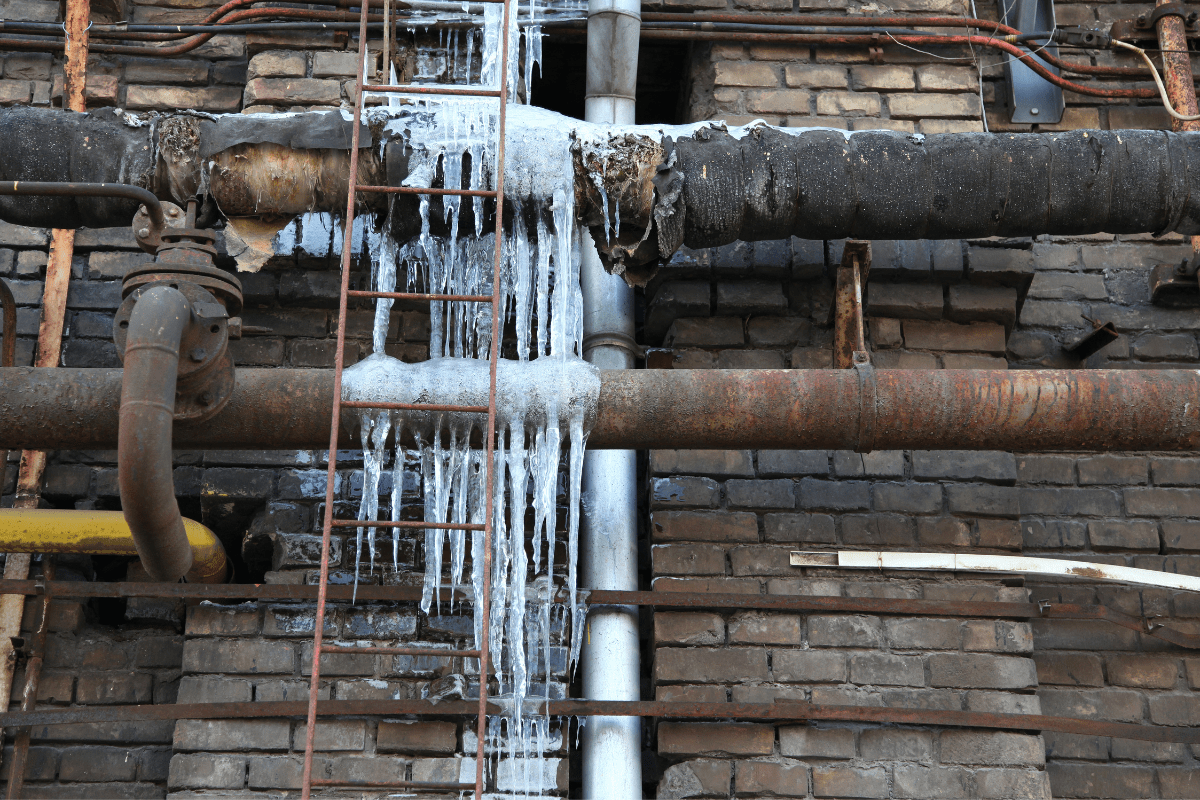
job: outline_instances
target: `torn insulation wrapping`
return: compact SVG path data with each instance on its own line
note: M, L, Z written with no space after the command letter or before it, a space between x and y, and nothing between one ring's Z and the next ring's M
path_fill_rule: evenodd
M681 246L700 247L792 236L810 239L953 239L1004 236L1164 233L1200 234L1200 135L1138 130L1016 134L947 134L928 137L884 131L773 128L760 122L732 129L713 121L684 126L597 126L527 106L513 106L504 177L516 195L546 197L548 184L573 174L576 219L589 227L606 266L632 283L645 283L655 266ZM341 112L253 115L176 115L141 119L109 109L88 114L15 107L1 110L0 180L84 180L133 183L181 204L194 192L210 192L227 216L336 212L344 201L351 122ZM414 157L413 137L429 129L429 107L412 104L369 110L364 126L361 182L419 186L494 185L494 177L469 154L453 165L464 172L447 180L445 163ZM61 198L0 199L0 219L27 225L113 225L126 223L133 211L133 203ZM391 213L396 239L418 234L423 224L417 198L399 198ZM463 203L461 236L486 226L494 208L489 200ZM433 233L448 234L448 204L438 197L431 202ZM362 196L364 212L382 201Z

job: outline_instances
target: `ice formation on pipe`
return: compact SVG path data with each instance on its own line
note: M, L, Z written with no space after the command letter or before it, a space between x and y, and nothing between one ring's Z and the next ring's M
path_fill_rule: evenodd
M509 713L489 719L487 750L496 760L493 771L500 792L538 796L555 787L555 768L543 756L562 741L548 718L531 712L530 701L558 697L581 644L582 604L578 602L577 557L583 453L599 395L599 372L581 360L582 308L578 271L580 238L576 222L568 132L557 129L539 162L506 169L506 227L499 244L485 217L494 211L482 198L441 197L441 220L427 194L418 200L419 232L397 241L389 218L373 264L373 289L461 295L491 295L495 246L501 247L501 325L494 324L490 302L456 301L430 303L430 362L408 365L385 353L392 300L377 300L372 355L344 372L343 399L488 406L490 338L510 324L516 345L498 365L491 575L482 575L484 532L425 528L422 611L435 614L456 588L478 599L487 580L491 593L491 618L483 620L479 602L473 603L474 646L479 647L486 624L500 702ZM488 426L485 413L369 410L348 415L347 423L360 429L365 466L360 520L400 519L404 508L405 464L420 463L424 521L483 524L487 499L485 453L478 445ZM401 97L374 114L390 133L402 133L409 149L406 186L494 189L499 111L495 99ZM517 86L518 56L516 18L504 25L502 5L488 4L480 49L480 83L496 87L503 67L511 87ZM359 528L356 543L356 574L364 549L374 570L378 528ZM526 27L525 82L540 51L540 33ZM560 490L566 501L566 564L558 564ZM393 481L389 508L380 509L379 485L390 456ZM499 65L500 36L510 36L509 64ZM397 567L400 529L393 529L392 566ZM474 39L467 37L466 74L470 79Z

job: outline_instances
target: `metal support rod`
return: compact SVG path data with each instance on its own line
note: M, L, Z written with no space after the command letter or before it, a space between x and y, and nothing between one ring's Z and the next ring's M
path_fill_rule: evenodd
M845 242L841 263L837 268L834 303L832 310L834 331L832 365L836 369L850 369L854 364L854 352L866 352L863 310L863 289L870 266L870 242L850 240Z
M1200 727L1144 724L1057 716L846 705L826 705L807 702L745 703L666 701L598 701L567 699L533 703L535 712L561 717L587 716L590 722L599 716L673 719L734 720L785 722L816 720L931 727L940 726L1027 731L1049 731L1146 741L1200 744ZM188 719L237 719L303 717L307 704L303 701L275 701L248 703L159 704L57 708L1 713L0 724L10 726L31 725L35 726L101 722ZM453 717L476 712L476 701L380 700L319 700L316 710L320 716L400 716L411 715ZM488 704L488 713L500 713L499 706Z

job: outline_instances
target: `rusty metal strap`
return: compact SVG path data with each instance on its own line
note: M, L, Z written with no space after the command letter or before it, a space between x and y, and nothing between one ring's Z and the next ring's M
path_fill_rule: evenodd
M877 414L877 386L875 370L869 360L869 354L862 351L854 352L854 368L857 376L860 401L858 434L855 453L871 453L874 447Z
M1157 6L1150 14L1147 20L1147 27L1154 27L1159 19L1168 16L1177 16L1186 21L1191 13L1183 3L1179 2L1173 2Z
M592 590L584 600L589 605L604 606L632 605L659 608L729 609L923 616L1029 619L1037 618L1103 620L1189 649L1200 649L1200 637L1101 605L864 598L832 596L753 595L701 592ZM164 597L217 600L310 601L317 597L317 585L265 584L193 584L138 582L95 583L52 581L45 584L31 580L0 580L0 593L34 596L44 591L61 598L81 599L92 598ZM420 587L359 585L356 592L359 600L390 602L417 602L421 594ZM351 586L328 586L327 599L351 601L356 590ZM471 600L465 593L456 592L456 600Z
M696 703L677 701L615 701L559 700L537 705L539 711L555 716L630 716L674 719L767 720L777 722L812 720L1059 732L1149 741L1200 744L1200 728L1148 725L1052 716L812 704L805 702L752 703ZM133 721L193 719L232 719L306 716L308 704L302 701L250 703L212 703L106 706L0 713L0 726L7 727ZM317 716L473 716L480 708L475 701L433 702L420 700L330 700L317 702ZM488 713L501 713L499 708L489 706Z

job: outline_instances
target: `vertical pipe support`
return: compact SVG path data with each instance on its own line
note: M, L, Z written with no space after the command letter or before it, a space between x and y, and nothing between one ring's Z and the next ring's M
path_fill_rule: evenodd
M636 590L638 586L637 561L637 473L636 450L587 451L582 475L583 509L581 524L581 584L588 589ZM635 123L635 95L641 20L640 0L589 0L585 113L586 121L630 125ZM623 280L605 271L589 232L584 228L580 279L583 299L583 358L603 369L632 369L635 365L634 293ZM586 699L632 701L640 700L640 652L638 611L634 606L593 607L588 616L581 665L583 695ZM641 765L641 722L639 718L598 716L589 718L582 735L582 796L590 800L642 800Z
M1177 113L1186 116L1194 116L1200 114L1189 55L1184 20L1179 16L1168 14L1159 18L1156 26L1163 64L1163 79L1169 101ZM1172 131L1200 131L1200 120L1180 120L1171 116ZM1200 236L1192 236L1191 243L1194 254L1200 254ZM1167 4L1173 0L1157 0L1156 6Z
M66 304L74 245L75 230L53 228L44 288L42 310L34 367L57 367L60 359ZM63 25L66 36L64 90L67 107L73 111L86 112L85 88L90 20L90 0L67 0ZM0 595L0 708L8 708L11 697L14 664L12 638L19 636L25 598L18 595ZM23 451L19 466L13 508L35 509L39 506L41 482L46 462L46 453L42 451ZM31 554L11 553L6 556L3 578L11 580L28 579L31 562ZM0 463L0 481L5 467ZM15 760L22 761L24 756L20 755Z
M832 310L834 327L832 366L836 369L848 369L855 365L854 353L866 353L863 308L863 291L871 261L870 242L849 240L845 242L841 263L836 272L834 305Z

